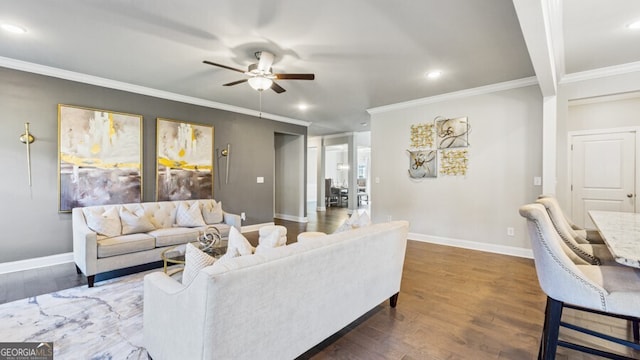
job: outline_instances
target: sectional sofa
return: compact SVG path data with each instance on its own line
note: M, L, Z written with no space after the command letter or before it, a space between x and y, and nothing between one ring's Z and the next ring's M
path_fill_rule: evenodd
M222 204L213 200L186 200L180 201L149 202L117 205L106 205L77 208L72 209L73 245L73 254L77 271L86 275L89 287L93 287L96 274L157 261L161 261L161 252L171 246L196 241L199 235L209 227L214 226L221 232L223 239L227 238L231 225L240 230L241 220L238 215L228 213L222 210Z
M274 248L267 252L220 260L199 270L188 286L160 271L144 276L144 344L149 356L155 360L174 359L294 359L388 299L394 308L400 289L408 229L408 222L398 221L373 225L324 236L320 234L290 245Z

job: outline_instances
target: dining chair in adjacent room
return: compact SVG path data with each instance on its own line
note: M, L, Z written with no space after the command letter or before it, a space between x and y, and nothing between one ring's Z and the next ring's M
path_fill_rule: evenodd
M593 265L599 265L603 264L612 265L616 265L617 263L605 244L588 244L584 238L579 238L576 233L572 231L563 214L556 200L550 197L545 197L536 199L536 203L542 204L545 208L554 227L562 240L566 243L569 248L586 261Z
M550 360L555 359L557 345L611 359L632 359L634 358L558 339L561 326L584 334L620 344L633 349L633 353L636 357L640 355L640 345L637 339L637 326L633 326L633 336L636 340L621 339L573 324L568 323L561 320L563 308L568 308L628 320L637 325L640 312L640 269L622 266L575 265L562 249L563 242L552 223L547 211L542 204L535 203L522 206L518 211L527 221L528 231L533 252L536 271L540 286L547 296L547 304L543 332L538 359Z
M543 194L538 196L538 199L542 199L546 198L550 199L553 203L553 208L550 210L560 214L557 216L562 216L567 224L573 235L579 243L604 244L604 242L600 234L597 230L588 230L575 224L563 211L559 203L555 197L551 195Z
M326 207L330 207L333 203L333 205L337 205L338 203L338 198L333 190L332 183L332 179L328 178L329 179L325 179L325 203Z

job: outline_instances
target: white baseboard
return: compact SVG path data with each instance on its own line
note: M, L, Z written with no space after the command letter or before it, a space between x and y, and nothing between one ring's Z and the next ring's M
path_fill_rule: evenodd
M324 206L318 206L316 209L316 211L326 211L326 207Z
M275 225L275 223L273 222L270 222L266 223L256 224L244 226L241 227L241 232L243 233L257 231L262 227L265 226Z
M42 257L22 260L10 262L0 263L0 274L2 274L20 271L33 269L56 265L61 264L73 262L73 253L69 252L71 253L66 253Z
M275 214L274 217L275 218L283 220L298 222L302 223L306 223L308 222L308 218L306 217L300 217L291 215L283 214Z
M441 237L427 235L414 233L408 233L408 239L412 240L456 247L500 254L533 259L533 253L531 249L521 248L501 245L475 242L471 241Z

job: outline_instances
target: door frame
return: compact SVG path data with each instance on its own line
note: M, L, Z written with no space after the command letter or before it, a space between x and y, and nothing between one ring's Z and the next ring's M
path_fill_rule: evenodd
M638 193L640 189L640 126L634 126L632 127L622 127L584 130L568 131L567 144L566 150L568 162L568 171L569 181L567 185L568 189L570 205L568 208L569 216L573 219L575 216L573 206L573 192L571 187L574 182L573 179L573 159L571 147L572 147L572 140L574 136L597 135L630 132L635 132L635 181L634 185L635 189L634 200L634 208L640 213Z

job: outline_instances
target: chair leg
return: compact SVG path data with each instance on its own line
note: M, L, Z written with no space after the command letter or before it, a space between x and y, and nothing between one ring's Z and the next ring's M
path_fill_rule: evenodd
M559 330L563 307L563 303L547 296L547 304L545 318L545 326L543 332L543 338L541 346L542 354L539 354L538 358L545 360L554 360L556 356L556 352L558 343Z

